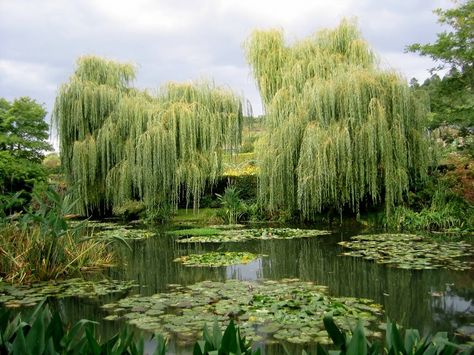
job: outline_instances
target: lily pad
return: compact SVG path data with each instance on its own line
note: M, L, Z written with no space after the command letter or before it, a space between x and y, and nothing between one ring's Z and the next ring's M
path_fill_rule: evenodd
M322 320L326 312L332 312L336 323L343 329L349 330L351 324L355 324L356 319L365 319L367 325L374 326L381 315L381 306L367 299L332 297L327 294L326 287L294 279L285 279L278 281L251 281L229 280L225 282L204 281L191 285L172 289L167 293L161 293L146 297L126 297L109 306L104 307L109 313L121 315L134 320L130 322L140 329L152 332L159 332L168 337L184 332L194 338L199 337L205 324L210 325L216 321L223 327L233 318L239 326L243 335L254 339L262 336L265 342L274 342L278 340L295 343L313 343L327 337ZM116 313L112 312L114 308L122 310ZM151 312L157 308L161 312ZM137 312L130 311L135 308ZM148 321L143 322L142 318Z
M244 229L221 230L216 228L210 228L206 235L202 231L197 234L193 234L193 230L179 230L170 232L171 234L179 236L177 240L178 243L211 243L234 242L242 242L252 240L292 239L317 237L331 234L331 231L321 230L290 228L276 228Z
M1 284L0 289L0 302L6 307L14 308L17 307L26 307L33 306L48 297L54 297L58 298L73 297L90 298L114 293L127 291L136 286L138 286L132 281L119 281L113 280L91 281L80 279L70 279L65 281L53 282L44 282L28 285L14 286L5 284Z
M442 268L454 270L467 270L471 268L471 263L461 259L462 257L471 256L472 247L469 243L463 242L447 242L439 243L421 236L406 234L376 234L372 235L359 235L351 238L351 241L343 241L338 243L344 247L351 250L341 254L347 256L361 257L368 260L372 260L380 264L385 264L394 267L404 269L414 269L418 270L427 269L437 269Z
M258 255L253 254L248 252L208 252L210 253L198 254L192 254L184 256L179 257L174 260L175 262L179 262L186 266L195 267L217 267L233 265L238 264L246 264L258 258Z
M110 238L117 237L129 240L143 240L155 235L155 233L142 229L131 229L120 227L118 228L102 230L98 232L94 233L94 236L100 238Z

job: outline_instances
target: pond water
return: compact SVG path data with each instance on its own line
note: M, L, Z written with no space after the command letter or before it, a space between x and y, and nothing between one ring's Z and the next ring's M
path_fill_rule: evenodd
M327 236L286 240L254 240L241 243L201 244L176 244L174 237L166 235L163 230L158 230L156 236L143 240L130 242L132 250L120 247L119 251L125 266L109 269L107 277L119 280L135 280L139 286L126 294L105 296L100 298L67 298L55 302L72 321L84 318L100 321L99 331L106 337L116 332L121 323L101 320L108 314L101 306L122 296L137 293L146 296L168 291L168 284L190 285L203 280L222 281L229 279L250 280L294 278L328 286L329 294L335 296L369 298L383 306L384 315L405 327L417 327L422 334L444 331L452 332L462 327L472 329L474 320L474 275L473 271L429 270L407 270L392 268L359 258L339 255L344 249L336 243L348 239L360 231L338 230ZM244 265L213 268L207 267L188 267L172 261L179 256L216 250L223 251L245 251L264 256ZM281 352L268 346L266 353L271 354Z

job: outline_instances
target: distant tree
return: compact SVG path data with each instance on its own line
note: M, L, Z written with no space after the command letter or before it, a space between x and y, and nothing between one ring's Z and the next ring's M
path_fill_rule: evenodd
M40 163L44 156L44 152L52 149L51 145L46 141L49 135L49 126L44 120L46 113L45 109L33 99L26 97L22 97L14 100L11 104L6 99L0 98L0 151L8 151L13 157L17 158L26 159L32 162Z
M45 152L52 149L51 145L47 142L49 128L44 119L46 112L44 108L32 99L27 97L15 99L12 103L0 97L0 209L4 204L5 199L19 191L23 191L21 195L20 204L16 205L9 212L22 209L21 204L27 203L31 198L30 193L37 182L42 182L46 180L46 169L40 164Z
M437 34L437 39L434 43L424 44L415 43L407 47L407 51L418 53L423 56L429 56L436 62L436 66L430 69L433 76L420 87L429 93L433 115L432 125L438 125L443 123L456 123L470 126L474 125L474 0L456 1L457 6L448 10L438 9L434 11L438 16L438 22L451 27L451 31L444 31ZM435 73L443 69L450 69L442 79Z

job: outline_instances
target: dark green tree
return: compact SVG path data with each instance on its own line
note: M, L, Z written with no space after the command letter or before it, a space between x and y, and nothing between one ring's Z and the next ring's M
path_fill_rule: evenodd
M45 109L33 99L26 97L22 97L10 102L0 97L0 214L4 213L2 206L9 205L8 199L18 191L23 191L14 206L10 206L9 211L21 210L23 204L28 202L31 198L30 194L36 182L46 181L46 169L40 164L45 152L53 149L47 141L49 129L48 125L44 120L46 113Z
M6 99L0 98L0 151L9 151L12 156L40 163L44 156L44 152L52 149L51 145L47 142L49 135L49 126L44 120L46 113L45 108L32 99L27 97L22 97L14 100L11 104Z
M429 56L436 62L436 66L430 69L433 76L420 87L429 93L433 115L432 126L436 126L445 123L455 123L467 126L474 126L474 20L474 0L455 1L456 6L448 10L438 9L434 11L438 16L438 23L450 27L450 30L437 33L437 40L433 43L424 44L416 43L407 47L407 51L418 53L423 56ZM449 70L441 79L435 72L448 69Z

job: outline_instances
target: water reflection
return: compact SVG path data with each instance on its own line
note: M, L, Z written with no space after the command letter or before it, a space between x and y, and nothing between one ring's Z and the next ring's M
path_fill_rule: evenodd
M160 232L159 236L147 240L131 242L132 251L120 247L118 252L125 264L123 267L110 269L108 276L114 279L136 280L140 286L132 292L148 295L166 291L168 284L178 284L187 285L204 280L223 281L230 278L245 280L296 278L328 286L330 294L337 296L347 296L368 298L383 305L386 315L406 327L416 327L424 334L441 330L452 331L462 326L466 326L474 321L474 276L472 272L464 272L444 270L426 270L418 271L394 269L358 258L338 256L342 250L336 242L350 238L350 233L344 231L320 238L285 240L252 241L244 243L232 243L199 245L175 243L173 239ZM105 315L100 306L124 295L94 299L65 299L55 301L55 307L62 309L71 322L84 318L100 321L99 332L106 337L116 332L121 323L101 321ZM212 268L187 267L172 261L177 257L191 253L199 253L216 250L227 251L247 251L264 256L246 265ZM283 353L281 346L275 345L267 348L267 353Z

